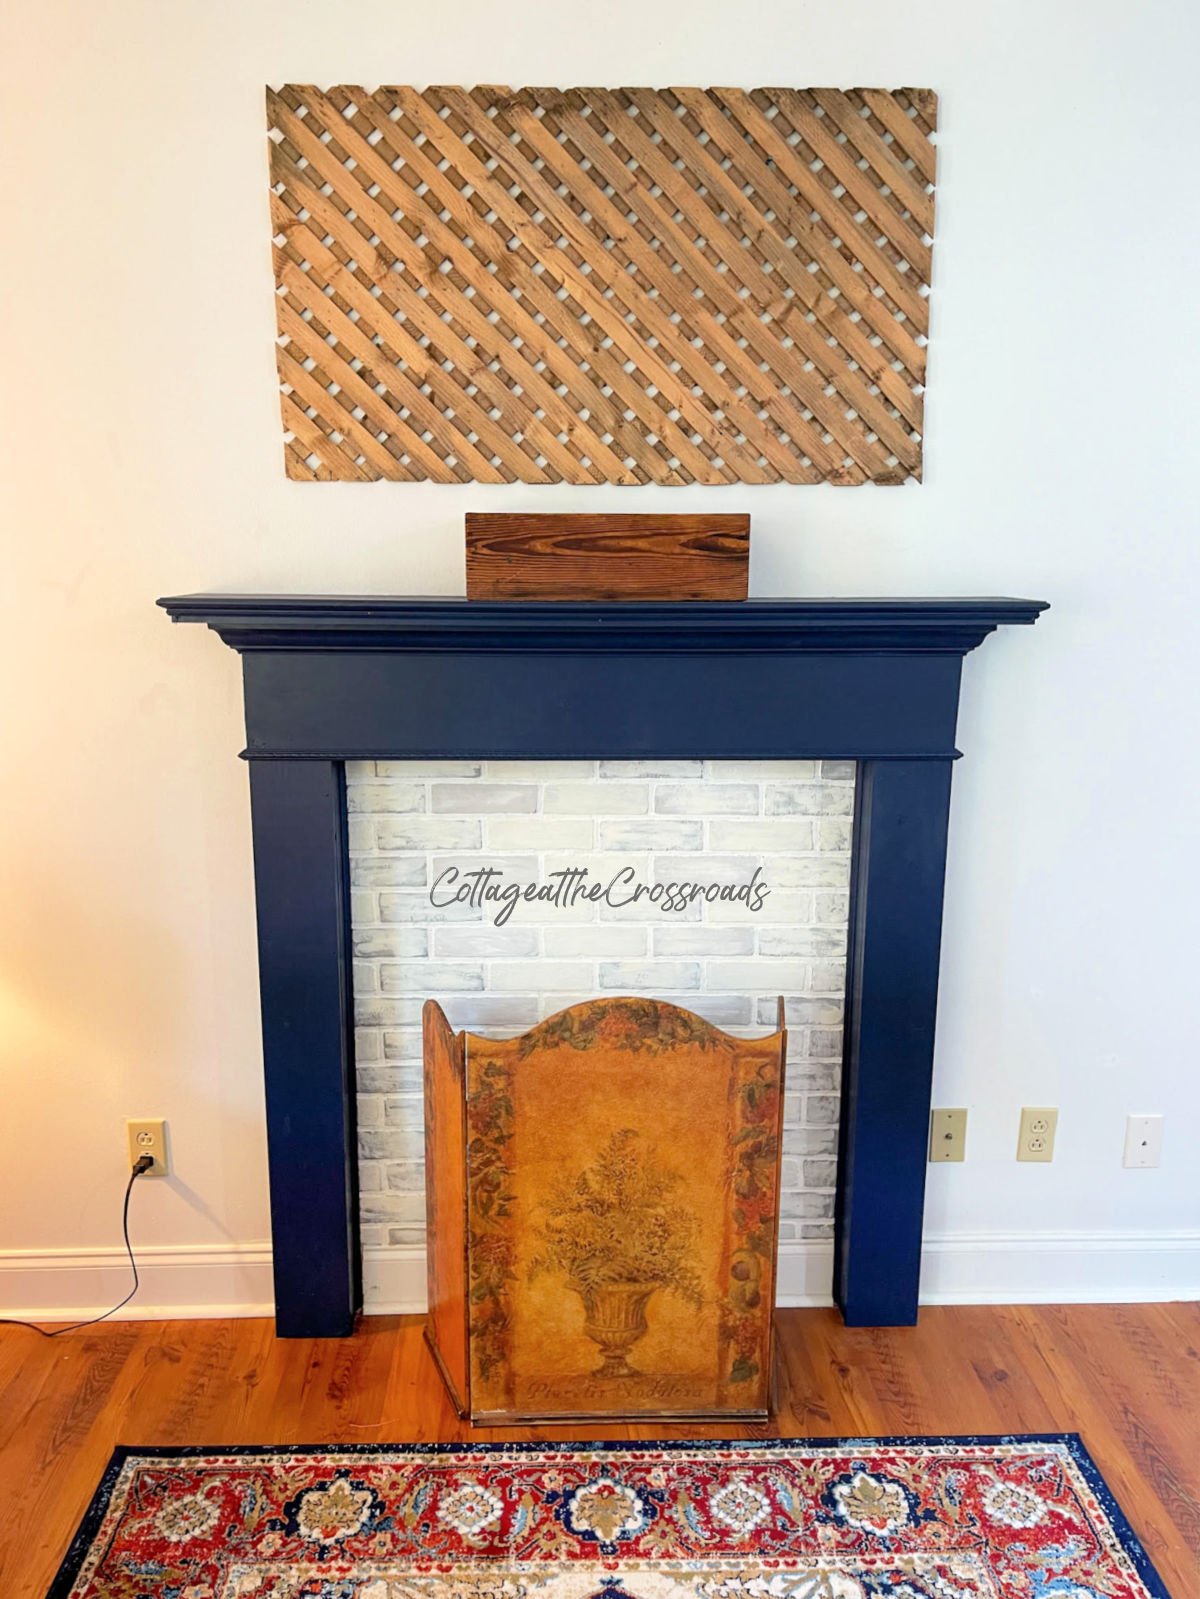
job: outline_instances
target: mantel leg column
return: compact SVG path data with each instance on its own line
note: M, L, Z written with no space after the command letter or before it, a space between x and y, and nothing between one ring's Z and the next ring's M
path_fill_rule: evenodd
M344 770L337 762L251 760L250 769L277 1334L284 1337L335 1337L350 1334L361 1301L348 880Z
M909 1325L917 1320L918 1296L946 850L952 763L948 760L860 762L859 766L853 851L835 1245L834 1295L848 1325Z

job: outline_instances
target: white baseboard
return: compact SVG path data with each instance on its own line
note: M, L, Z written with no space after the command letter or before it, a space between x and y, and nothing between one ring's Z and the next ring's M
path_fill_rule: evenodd
M114 1320L203 1319L274 1315L270 1242L262 1241L219 1245L137 1246L136 1253L141 1286L133 1301L114 1316ZM128 1256L122 1247L75 1250L0 1251L0 1315L31 1321L76 1321L103 1314L127 1292L132 1283Z
M1078 1231L1034 1233L961 1232L927 1236L923 1250L921 1303L930 1304L1085 1303L1200 1301L1200 1231L1102 1233ZM422 1311L425 1306L425 1262L422 1248L367 1250L364 1259L364 1294L367 1313L392 1314ZM830 1243L781 1243L776 1300L781 1307L832 1305L833 1253Z
M1200 1300L1200 1231L1179 1229L1159 1232L1137 1231L956 1232L927 1236L923 1249L921 1302L930 1304L1081 1303L1168 1302Z
M1200 1231L1162 1232L948 1233L926 1237L923 1257L921 1302L935 1304L1163 1302L1200 1299ZM228 1245L146 1246L137 1250L142 1286L137 1298L113 1319L134 1320L272 1316L271 1246L264 1241ZM81 1320L102 1313L120 1298L130 1284L128 1258L120 1248L0 1252L0 1314L35 1321ZM416 1313L425 1309L425 1254L419 1246L364 1251L364 1299L366 1314ZM784 1307L831 1304L832 1248L827 1242L781 1244L777 1302Z

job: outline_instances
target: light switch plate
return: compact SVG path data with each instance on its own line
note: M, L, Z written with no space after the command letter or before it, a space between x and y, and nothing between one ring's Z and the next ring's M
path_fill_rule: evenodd
M937 1163L965 1161L965 1137L968 1111L964 1108L942 1108L932 1110L929 1153L929 1161Z

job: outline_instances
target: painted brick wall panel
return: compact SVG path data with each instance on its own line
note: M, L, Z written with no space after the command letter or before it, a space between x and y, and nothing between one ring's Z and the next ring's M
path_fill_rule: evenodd
M501 1034L519 1032L567 1004L602 993L643 992L684 1005L725 1029L755 1035L774 1027L777 994L786 996L789 1033L781 1238L827 1238L832 1232L854 768L848 761L359 762L347 766L350 838L363 1236L372 1248L406 1248L423 1243L421 1004L427 996L442 999L454 1027ZM646 904L519 905L505 927L493 925L494 907L430 905L428 884L449 864L463 872L488 865L523 883L565 866L584 866L606 881L627 865L645 882L746 882L758 865L771 892L758 913L728 902L693 903L677 914Z

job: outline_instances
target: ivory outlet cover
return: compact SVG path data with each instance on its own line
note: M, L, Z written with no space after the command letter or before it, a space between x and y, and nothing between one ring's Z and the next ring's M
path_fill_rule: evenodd
M1018 1161L1031 1162L1051 1162L1053 1158L1058 1112L1055 1107L1023 1107L1021 1114L1017 1156Z
M155 1163L143 1176L148 1177L164 1177L169 1174L165 1119L131 1119L126 1122L129 1161L131 1168L142 1155L150 1155Z

